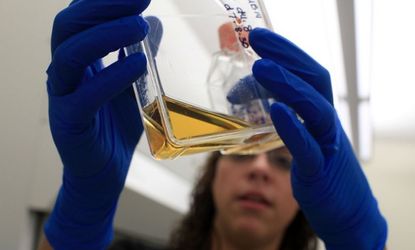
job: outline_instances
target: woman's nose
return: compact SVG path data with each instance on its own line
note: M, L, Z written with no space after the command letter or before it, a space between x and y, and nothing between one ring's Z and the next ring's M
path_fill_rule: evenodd
M265 153L257 155L251 163L251 164L248 176L251 181L255 181L268 182L270 181L270 169L271 167L268 161L267 157Z

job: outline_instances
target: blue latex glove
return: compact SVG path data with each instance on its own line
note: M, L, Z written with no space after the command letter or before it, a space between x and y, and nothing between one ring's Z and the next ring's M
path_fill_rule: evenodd
M52 54L52 61L47 71L48 77L47 83L49 98L49 116L51 132L64 166L63 182L53 211L45 226L45 233L48 240L55 249L105 249L112 239L113 231L113 219L119 195L123 187L135 147L143 130L131 84L145 72L146 62L144 55L139 53L121 59L104 69L100 59L110 52L138 42L147 35L148 25L138 14L146 8L150 0L109 0L83 1L73 1L73 3L57 15L54 22L51 44Z
M265 29L256 29L250 33L250 41L253 48L263 59L257 61L253 68L253 73L258 82L275 96L280 101L271 106L271 116L276 129L293 156L292 173L292 185L294 195L311 226L323 241L328 249L384 249L387 235L387 225L379 210L366 178L356 157L334 109L330 78L328 71L296 46L284 38ZM292 110L299 114L304 121L303 125Z

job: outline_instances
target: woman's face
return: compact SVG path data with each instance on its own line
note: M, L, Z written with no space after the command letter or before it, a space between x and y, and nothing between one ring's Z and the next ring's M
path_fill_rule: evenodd
M246 239L247 241L258 240L268 241L282 236L285 230L295 216L298 210L298 205L293 196L291 187L290 176L290 169L292 157L286 148L282 148L258 155L242 156L222 156L218 162L215 178L213 184L213 195L216 208L215 223L215 230L221 234L221 237L235 237L235 239Z

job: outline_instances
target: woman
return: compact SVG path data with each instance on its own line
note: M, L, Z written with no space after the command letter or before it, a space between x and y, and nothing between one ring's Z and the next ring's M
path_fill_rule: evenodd
M291 156L286 148L282 147L259 155L222 155L217 152L210 154L206 162L199 179L194 188L190 210L173 233L167 249L202 249L298 249L309 250L316 249L317 238L307 222L292 194L290 179ZM146 249L137 242L125 239L115 242L111 245L110 250L123 250Z
M306 249L316 241L306 228L299 207L313 230L323 241L328 249L384 249L387 235L387 224L380 212L373 194L334 109L329 73L307 54L283 37L264 29L255 29L249 33L249 43L261 58L252 68L254 78L280 101L271 106L270 114L275 127L293 158L291 163L286 148L251 157L225 156L213 156L211 167L196 189L194 205L188 218L173 238L172 246L177 249L256 249ZM46 241L40 249L106 249L112 240L114 216L119 196L123 188L134 150L143 131L131 85L146 71L146 60L142 52L125 57L122 52L118 61L104 69L100 59L110 52L141 41L147 34L149 26L139 15L149 4L151 0L78 0L58 14L55 20L51 39L52 59L48 72L49 117L51 132L64 166L63 181L55 206L45 226Z
M189 212L172 236L170 244L171 249L212 249L216 250L223 249L304 249L316 249L318 239L309 226L292 194L290 175L291 156L286 148L282 147L259 155L230 155L224 156L217 152L210 155L207 161L202 174L193 192L193 201Z

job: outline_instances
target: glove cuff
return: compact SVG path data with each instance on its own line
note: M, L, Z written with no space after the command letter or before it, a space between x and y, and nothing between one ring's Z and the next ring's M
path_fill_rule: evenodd
M76 249L80 250L87 249L105 249L109 245L113 238L113 221L119 196L123 187L124 183L114 181L114 176L117 175L117 168L108 165L105 169L96 175L86 178L76 177L64 171L63 179L63 183L58 195L53 211L45 225L44 230L47 238L54 249ZM127 171L123 171L123 175L127 173ZM119 178L124 180L125 178Z
M45 224L44 229L45 234L49 242L54 249L60 249L65 250L76 249L80 250L105 249L111 242L113 238L113 221L116 209L117 201L105 211L98 211L94 212L94 210L85 211L81 204L69 202L65 197L65 191L61 188L54 208L52 213ZM89 217L90 214L95 214L93 219Z

